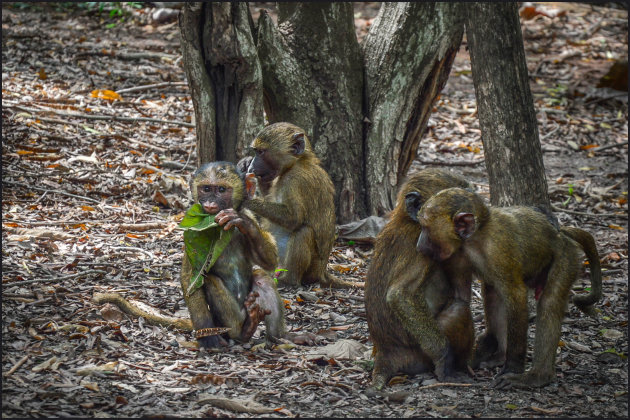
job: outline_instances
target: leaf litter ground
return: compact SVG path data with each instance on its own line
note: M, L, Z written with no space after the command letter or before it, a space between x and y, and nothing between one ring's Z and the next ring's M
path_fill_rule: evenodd
M2 4L2 213L2 417L109 416L306 417L628 417L627 117L627 92L595 87L617 58L627 58L627 10L573 3L537 4L523 8L523 33L551 200L562 224L582 226L595 236L602 261L604 292L597 319L588 318L569 304L557 357L557 382L541 390L497 391L489 386L496 370L481 369L465 384L441 385L430 374L394 378L386 393L377 396L365 392L370 378L370 350L362 290L281 289L290 330L318 333L318 347L282 345L270 350L258 345L264 334L262 325L250 345L233 345L225 352L199 352L188 333L148 325L141 319L130 319L114 307L92 303L94 292L117 292L146 303L168 315L187 316L178 278L183 249L182 233L176 227L190 203L186 183L195 163L193 108L181 62L177 21L151 22L151 8L137 9L123 24L85 9L55 9L54 5L32 4L25 6ZM413 170L437 164L469 177L487 198L488 187L468 55L463 43L447 85L436 103ZM337 241L329 268L348 280L364 281L372 250L371 246ZM378 9L378 3L356 3L357 36L364 37ZM478 333L484 324L477 282L472 306ZM573 288L579 292L589 285L586 268ZM272 3L252 3L255 18L260 6L274 8ZM531 323L528 358L535 328Z

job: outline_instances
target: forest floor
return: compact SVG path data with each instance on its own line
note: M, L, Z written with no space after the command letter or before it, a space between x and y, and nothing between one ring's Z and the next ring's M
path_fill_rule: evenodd
M595 87L617 59L627 59L627 10L574 3L536 4L523 9L523 35L551 199L562 224L580 226L595 236L602 263L604 296L593 319L569 305L557 354L557 381L541 389L500 391L490 386L497 369L478 369L466 384L439 384L432 374L394 377L382 395L367 393L372 363L362 290L283 289L288 328L319 334L318 346L280 345L270 349L260 346L262 325L252 343L214 352L199 351L189 333L148 325L141 319L131 319L110 306L97 305L91 300L95 292L115 291L147 303L170 315L188 317L178 280L182 255L182 233L175 228L189 204L187 182L196 160L193 108L181 61L177 20L152 23L151 8L136 9L125 20L76 5L58 9L54 4L2 4L2 417L166 417L411 417L628 417L628 129L627 66L624 91ZM468 54L463 42L447 85L436 103L414 167L444 166L471 179L487 199L488 186ZM330 258L330 269L343 278L363 282L373 247L339 240ZM357 3L355 15L358 35L363 37L378 9L378 3ZM477 333L484 327L477 282L472 306ZM579 293L590 285L586 267L573 287ZM529 331L529 364L535 327L532 321ZM260 3L250 5L256 17Z

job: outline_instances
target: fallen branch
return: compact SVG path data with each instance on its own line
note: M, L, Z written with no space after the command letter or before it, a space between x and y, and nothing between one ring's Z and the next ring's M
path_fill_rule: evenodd
M625 214L603 214L605 213L600 214L584 212L575 211L566 209L562 209L553 205L551 206L554 211L577 215L593 217L620 218L627 219L629 215Z
M45 238L53 240L64 240L75 239L75 236L64 232L56 231L48 229L34 229L22 228L4 227L4 230L12 234L26 237L31 238Z
M14 219L12 220L5 220L4 223L9 222L15 223L20 225L25 224L31 226L42 226L65 225L93 224L94 225L99 224L114 223L113 220L101 219L103 220L89 220L75 221L71 220L65 221L54 220L38 221L30 221L24 220Z
M465 387L469 387L474 385L475 384L467 383L459 383L443 382L445 383L437 382L439 383L435 383L419 387L418 390L434 388L444 386Z
M137 231L142 232L153 229L162 229L168 226L168 223L160 222L152 223L128 224L119 224L119 231Z
M113 247L110 249L120 251L128 251L130 252L141 253L146 256L150 259L152 260L154 256L150 253L141 248L137 247Z
M21 105L8 102L2 102L2 107L12 108L31 113L43 113L41 112L51 113L70 118L79 118L93 120L101 120L127 122L153 122L157 123L179 125L187 127L194 128L195 124L180 121L168 120L164 120L155 118L141 117L123 117L115 115L92 115L77 113L70 113L59 111L52 109L39 109L26 107Z
M628 145L628 141L624 141L626 142L612 144L601 146L596 148L590 149L590 151L597 152L613 148L626 146Z
M27 189L31 189L44 192L61 194L75 198L81 199L99 204L101 202L98 200L87 197L74 194L59 190L52 190L31 186L26 185L23 183L13 182L15 181L2 180L2 183L13 185L21 186Z
M441 161L437 160L435 161L431 161L419 160L420 163L427 165L431 165L452 166L474 166L485 162L485 159L481 159L477 161Z
M75 59L87 56L100 56L111 57L126 60L152 59L156 59L160 60L164 59L169 60L174 60L178 57L176 56L160 53L144 52L134 53L112 52L114 51L109 52L105 50L101 50L97 51L86 51L75 54Z
M4 374L5 377L8 377L14 373L18 369L28 360L30 356L27 354L18 361L9 371Z
M40 282L57 282L80 277L86 276L90 274L107 274L107 271L93 269L82 272L66 276L55 278L41 278L30 280L18 281L14 282L2 283L2 287L9 286L18 286Z
M134 92L158 88L176 86L188 86L187 82L163 82L165 83L160 83L147 85L139 86L128 88L121 89L116 91L118 94Z

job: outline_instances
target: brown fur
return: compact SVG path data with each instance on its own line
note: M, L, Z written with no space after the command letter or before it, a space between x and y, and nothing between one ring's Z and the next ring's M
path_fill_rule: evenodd
M437 194L426 202L417 216L423 228L418 243L418 249L439 261L455 253L463 252L474 271L481 278L484 303L486 330L477 340L473 364L478 365L481 361L505 362L501 377L495 382L498 387L521 386L542 387L555 379L555 355L561 332L561 325L571 288L579 272L581 246L590 261L592 289L588 296L574 299L578 307L585 311L601 298L601 277L596 247L591 235L578 228L558 228L545 213L534 208L518 206L501 208L488 208L477 194L457 188L451 188ZM527 288L535 289L538 300L536 314L537 323L532 367L524 374L528 327Z
M422 202L442 189L454 186L469 187L468 181L447 172L436 169L426 169L409 177L399 190L396 208L392 211L390 220L376 239L373 258L368 271L365 287L365 300L367 319L371 338L374 344L374 366L372 385L380 390L396 372L413 373L434 370L441 381L452 369L464 370L471 353L474 337L473 325L469 307L470 295L470 273L458 272L456 259L442 265L435 263L416 250L416 243L421 230L420 226L408 213L404 199L410 192L419 192Z
M228 336L233 339L245 342L249 340L256 330L259 323L264 320L266 327L266 337L269 342L291 336L285 332L284 306L273 280L264 270L274 270L277 264L277 251L273 237L259 226L251 212L240 208L245 195L253 195L253 186L246 182L242 173L230 162L213 162L202 165L193 175L191 185L194 200L203 206L204 211L216 214L215 221L226 230L235 227L230 242L204 278L204 285L189 295L188 290L192 274L192 267L187 256L183 256L180 281L190 316L190 320L165 317L143 311L117 294L101 294L94 297L97 303L112 302L129 314L144 317L151 324L166 326L170 325L182 329L195 328L199 345L203 347L215 347L226 344L225 340ZM263 269L254 269L256 264Z
M256 153L247 171L255 173L264 198L253 198L243 204L263 219L262 224L264 228L272 233L278 246L281 268L288 270L280 275L279 279L282 284L295 286L318 282L324 287L349 287L355 284L340 280L326 272L326 265L335 240L334 185L326 172L319 164L319 160L313 152L308 138L302 129L290 123L278 123L266 126L251 144Z

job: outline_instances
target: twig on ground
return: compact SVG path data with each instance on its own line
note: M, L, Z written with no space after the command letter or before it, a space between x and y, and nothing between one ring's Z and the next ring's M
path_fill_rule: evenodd
M99 50L97 51L86 51L75 54L75 59L87 56L103 56L116 58L124 60L154 59L163 60L161 59L174 60L178 57L162 53L145 52L135 53L113 52L113 50L110 52Z
M419 387L418 390L427 389L438 387L445 386L466 387L469 387L475 385L471 383L460 383L442 382L444 383L437 382L439 383L435 383Z
M195 124L180 121L168 120L164 120L156 118L140 117L124 117L113 115L92 115L77 113L71 113L63 112L52 109L39 109L26 107L15 103L12 103L8 102L2 102L2 107L12 108L31 113L36 113L49 112L58 115L70 118L78 118L96 120L118 121L125 122L153 122L157 123L179 125L187 127L194 128ZM38 117L41 121L43 119Z
M549 132L544 135L540 137L540 141L544 141L545 140L555 133L560 127L560 125L556 123L555 124L555 128Z
M91 274L107 274L107 272L102 270L97 270L89 270L82 272L56 278L41 278L29 280L18 281L14 282L2 283L2 287L15 286L35 283L40 282L57 282L66 280L85 276Z
M53 190L45 189L37 187L25 185L22 183L15 182L6 180L2 180L2 183L13 185L21 186L27 189L33 189L38 191L61 194L75 198L81 199L99 204L101 202L98 200L87 197L74 194L59 190Z
M111 249L119 251L123 251L138 252L143 254L147 256L150 259L154 259L153 255L146 251L140 248L136 247L112 247Z
M612 144L601 146L591 149L591 151L595 152L599 152L605 150L617 147L622 148L620 147L626 146L628 145L628 141L624 141L626 142Z
M84 220L80 221L72 220L60 220L36 221L32 221L16 219L10 220L5 220L5 222L10 222L15 223L19 225L40 226L67 225L90 224L97 224L114 223L113 220L102 219L98 220Z
M123 140L130 143L135 143L150 149L156 150L160 152L166 152L168 149L141 141L136 139L130 139L124 136L120 135L110 136L105 135L101 137L111 137L118 140Z
M4 374L5 377L8 377L14 373L18 369L29 359L30 355L27 354L18 361L9 371Z
M625 214L605 213L600 214L584 212L575 211L566 209L559 208L553 205L551 206L554 211L577 215L592 217L599 218L597 217L614 218L620 218L627 219L629 215Z
M129 224L121 224L118 226L120 231L145 231L153 229L162 229L169 225L167 223L157 222L155 223L151 223Z
M158 88L176 86L188 86L187 82L165 82L161 83L139 86L121 89L116 91L118 94L134 92L152 89L154 88Z
M431 165L454 166L475 166L484 163L486 159L481 159L477 161L441 161L439 160L433 161L417 160L421 163L427 165Z

